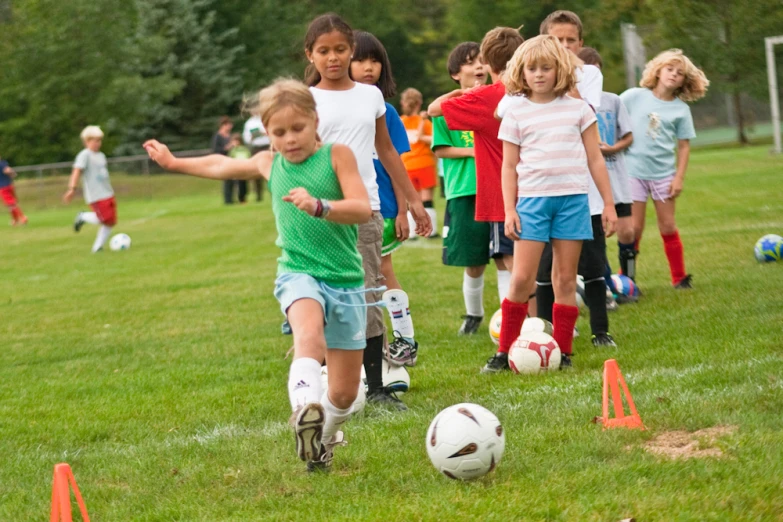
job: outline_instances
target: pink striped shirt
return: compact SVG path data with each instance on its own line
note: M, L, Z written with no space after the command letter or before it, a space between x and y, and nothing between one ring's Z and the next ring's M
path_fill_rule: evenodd
M565 95L545 104L535 103L524 97L507 110L503 118L498 136L499 140L520 145L520 158L516 168L518 179L518 197L529 197L560 196L587 193L590 173L581 133L596 121L595 114L586 102Z

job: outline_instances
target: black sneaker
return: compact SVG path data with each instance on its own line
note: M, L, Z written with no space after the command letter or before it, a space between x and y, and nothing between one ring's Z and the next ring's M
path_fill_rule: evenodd
M74 231L78 233L86 222L82 220L82 214L80 211L76 216L76 217L73 224Z
M470 335L475 334L478 330L483 320L483 316L479 316L465 315L463 317L464 321L458 332L458 335Z
M561 354L560 370L567 369L571 369L572 367L572 363L571 358L569 355L565 354Z
M508 362L508 354L506 353L497 352L491 357L487 361L486 365L482 368L481 372L486 374L491 373L498 373L504 371L511 371Z
M592 336L592 342L593 346L598 347L608 347L615 348L617 347L616 343L613 338L609 333L600 333Z
M692 275L688 274L681 280L676 284L674 286L675 289L691 289L693 288L692 283Z
M407 411L407 407L397 396L395 392L385 387L372 392L368 393L366 399L369 402L382 406L390 408L394 408L400 411Z
M395 338L388 346L388 354L385 354L386 361L395 366L406 366L411 367L416 366L418 349L418 342L414 341L413 344L402 337L395 330L394 334Z

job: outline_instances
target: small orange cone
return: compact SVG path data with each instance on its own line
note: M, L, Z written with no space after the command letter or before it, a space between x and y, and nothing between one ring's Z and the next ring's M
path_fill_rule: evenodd
M84 522L89 522L89 517L83 500L70 467L67 463L55 464L53 483L50 522L72 522L71 499L69 485L73 490Z
M644 426L635 406L631 395L617 363L615 359L605 360L603 380L603 413L600 419L604 429L611 428L621 427L644 430ZM630 415L625 415L622 399L620 392L620 386L621 386L630 410ZM609 392L611 388L612 401L614 406L615 418L609 418Z

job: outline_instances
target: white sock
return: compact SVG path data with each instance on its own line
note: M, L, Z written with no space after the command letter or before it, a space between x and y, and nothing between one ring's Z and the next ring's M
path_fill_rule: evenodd
M80 212L81 220L88 224L97 225L101 224L100 220L95 212Z
M409 234L409 238L412 238L417 237L416 230L416 223L410 211L407 214L410 233Z
M328 443L344 423L350 418L351 414L352 406L350 406L346 409L340 409L333 405L328 396L328 391L323 394L321 404L325 411L325 421L322 433L322 444Z
M392 330L398 332L400 336L412 343L414 342L414 329L409 307L409 302L408 295L403 290L397 289L393 289L385 291L382 297L390 316L392 325Z
M502 304L503 300L507 297L509 292L511 279L511 272L507 270L497 270L497 282L499 298L500 303Z
M92 249L93 254L94 253L101 249L104 245L108 239L113 228L102 224L98 230Z
M437 234L438 229L437 226L437 216L436 209L434 208L425 208L426 213L428 214L432 223L432 231L431 235Z
M468 315L479 317L483 317L484 314L483 301L484 275L483 274L476 278L471 277L465 271L463 278L463 293L467 316Z
M293 361L290 367L288 384L289 398L293 412L300 406L315 402L320 402L322 393L321 384L321 363L315 359L309 358L300 358Z

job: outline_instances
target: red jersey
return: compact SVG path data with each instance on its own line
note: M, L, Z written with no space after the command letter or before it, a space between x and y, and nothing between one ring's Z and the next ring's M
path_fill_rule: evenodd
M475 220L485 222L505 222L505 215L502 191L501 173L503 153L502 143L498 138L500 123L494 116L497 106L505 94L505 87L501 81L491 85L482 86L462 96L449 99L443 102L441 106L446 123L450 130L474 131L474 140L477 183Z

